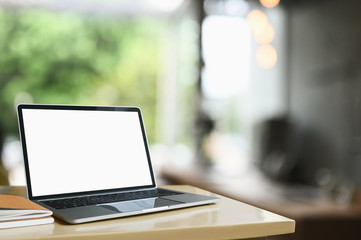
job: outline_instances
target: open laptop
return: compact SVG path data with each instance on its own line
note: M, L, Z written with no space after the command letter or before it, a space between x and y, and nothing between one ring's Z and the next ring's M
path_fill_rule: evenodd
M220 198L157 188L152 166L145 130L140 109L135 107L91 106L55 105L21 104L18 107L18 118L24 158L28 198L33 201L53 211L54 216L73 224L102 220L194 206L214 203Z

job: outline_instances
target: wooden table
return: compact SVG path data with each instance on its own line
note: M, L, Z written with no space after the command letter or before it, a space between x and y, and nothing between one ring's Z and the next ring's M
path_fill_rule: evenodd
M239 176L223 176L216 172L208 171L194 167L185 168L179 167L171 166L163 168L162 177L167 180L171 184L186 184L199 187L206 190L270 211L295 220L297 224L294 234L280 236L275 238L291 240L316 240L320 239L335 240L341 239L354 240L361 240L361 195L355 195L354 201L348 204L337 202L334 196L328 191L313 187L294 184L287 184L271 181L258 172L252 170L243 173Z
M221 201L215 204L184 209L144 215L75 225L69 225L57 219L54 224L0 230L0 239L100 239L104 240L109 239L155 239L159 240L164 239L190 239L265 239L269 236L284 234L293 233L295 228L295 221L250 205L221 196ZM25 187L0 187L0 194L25 195ZM209 195L216 195L191 186L164 186L173 189Z

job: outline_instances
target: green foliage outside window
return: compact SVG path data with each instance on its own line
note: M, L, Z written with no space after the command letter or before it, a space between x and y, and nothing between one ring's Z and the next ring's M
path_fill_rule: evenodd
M33 103L60 104L115 105L138 106L142 108L150 143L155 140L156 83L158 79L160 42L163 26L161 22L154 19L112 19L66 13L54 12L38 9L4 9L0 8L0 135L17 134L17 123L14 102L24 100L22 96L27 96L33 99Z

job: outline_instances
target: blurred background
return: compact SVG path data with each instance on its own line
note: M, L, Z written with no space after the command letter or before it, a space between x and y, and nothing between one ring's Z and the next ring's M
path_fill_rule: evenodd
M361 239L361 196L361 27L361 2L354 0L280 0L82 0L0 0L0 185L26 185L15 108L18 103L69 104L138 106L142 109L155 170L160 184L192 184L281 214L297 220L296 233L281 239Z

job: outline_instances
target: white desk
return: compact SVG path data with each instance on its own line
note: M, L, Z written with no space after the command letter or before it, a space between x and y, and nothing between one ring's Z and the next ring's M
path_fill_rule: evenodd
M295 228L295 221L270 212L225 197L221 197L221 201L215 204L184 209L117 219L76 225L69 225L63 222L57 220L54 224L0 230L0 239L100 239L104 240L109 239L155 239L159 240L166 239L185 239L189 240L196 239L264 239L268 236L293 233ZM25 195L25 187L0 187L0 194ZM188 186L164 186L172 189L204 194L215 195L200 189Z

